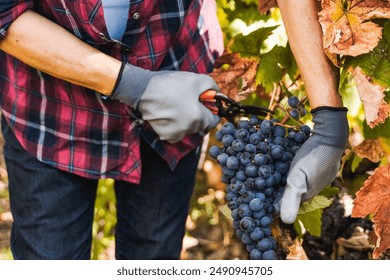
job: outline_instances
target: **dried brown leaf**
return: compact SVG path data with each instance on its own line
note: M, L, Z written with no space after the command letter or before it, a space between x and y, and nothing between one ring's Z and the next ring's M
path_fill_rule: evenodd
M373 162L377 162L381 161L382 158L387 155L387 153L382 143L382 139L365 139L362 143L355 147L354 152L357 155L361 158L366 158Z
M276 7L277 7L277 1L275 0L258 0L258 7L260 14L266 14L271 8Z
M324 49L328 49L331 53L343 55L357 56L369 52L375 48L382 36L382 28L375 23L368 21L377 18L390 18L390 1L384 0L368 0L364 1L358 0L322 0L322 10L319 14L319 21L322 27L323 35Z
M383 100L382 100L379 108L377 118L369 123L369 126L372 128L381 123L384 123L386 119L390 116L390 106Z
M375 233L378 238L376 244L373 254L374 259L378 259L385 249L390 248L390 166L381 166L376 168L374 172L365 182L362 188L357 192L352 213L352 217L364 217L370 214L373 214L373 218Z
M244 93L248 93L256 91L255 78L259 61L256 59L248 58L244 58L240 57L238 53L226 53L218 59L214 71L209 75L215 80L219 87L221 92L238 101L247 98Z
M286 258L286 260L308 260L308 258L304 249L302 246L301 242L296 239L294 240L294 244L288 247L289 251L289 253Z
M361 67L357 67L353 70L352 75L356 83L357 88L359 95L364 107L365 115L367 124L372 128L378 124L384 122L387 117L389 117L389 107L385 101L383 100L385 96L384 92L385 88L371 82L370 78L362 72Z

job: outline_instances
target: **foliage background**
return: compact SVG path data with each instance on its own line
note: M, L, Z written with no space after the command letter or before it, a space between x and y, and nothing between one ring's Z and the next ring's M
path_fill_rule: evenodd
M280 254L287 259L326 258L332 259L352 257L364 259L386 257L386 248L390 248L390 198L390 172L388 166L390 151L389 93L390 81L390 44L389 1L377 0L364 1L348 0L323 0L322 21L324 32L337 32L343 28L349 28L354 32L369 22L380 28L381 34L376 43L359 48L353 45L354 54L336 51L342 46L335 44L327 50L328 55L340 69L340 90L345 106L349 108L348 115L351 128L350 144L343 159L341 171L331 187L321 196L325 199L316 198L303 207L296 223L291 227L276 222L273 229L281 249ZM223 92L244 103L262 105L273 109L278 105L286 105L287 97L293 95L305 100L305 90L293 56L291 52L279 10L274 7L275 1L239 0L217 0L219 20L223 30L226 52L217 64L217 68L212 75L219 84ZM191 202L182 254L182 259L248 259L243 245L235 238L229 211L225 205L225 186L220 182L221 169L207 154L207 147L217 143L211 130L199 167L194 194ZM102 180L99 184L93 229L93 239L92 259L114 259L114 236L116 220L115 197L112 188L114 180ZM12 259L9 249L9 233L12 220L9 210L7 179L4 162L0 161L0 259ZM372 10L363 9L362 4L381 5L382 18L369 16ZM306 103L308 114L301 120L311 126L310 106ZM354 225L351 230L341 231L341 223ZM359 189L358 197L359 207L354 209L353 202ZM326 227L331 223L333 232L340 228L337 234L330 234ZM360 13L359 21L352 17ZM336 13L338 19L329 22ZM344 20L346 27L337 25ZM356 255L344 253L349 250ZM373 220L376 227L370 227ZM283 112L276 111L283 117Z

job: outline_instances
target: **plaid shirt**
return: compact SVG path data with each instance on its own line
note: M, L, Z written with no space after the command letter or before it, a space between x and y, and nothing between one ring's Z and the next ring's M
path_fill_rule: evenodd
M0 51L0 105L4 116L13 129L17 138L25 149L36 156L39 160L57 168L92 179L111 178L135 183L139 183L142 165L140 158L140 137L144 138L168 163L173 170L181 158L201 143L201 135L188 135L180 143L172 144L160 140L148 124L139 125L133 112L124 104L109 100L103 100L99 93L70 83L43 73ZM200 73L211 72L213 64L221 49L212 44L220 45L221 37L210 37L211 32L201 19L200 13L203 0L130 0L129 17L125 34L121 42L111 40L107 32L101 1L96 0L80 1L61 0L21 1L0 1L0 39L5 36L10 23L28 9L31 9L65 28L76 36L105 53L143 68L153 70L182 70ZM207 15L207 21L210 16L215 18L215 13ZM216 28L214 20L212 28Z

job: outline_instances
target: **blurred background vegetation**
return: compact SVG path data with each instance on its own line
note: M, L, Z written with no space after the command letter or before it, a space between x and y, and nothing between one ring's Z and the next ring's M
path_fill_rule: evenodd
M248 255L242 244L236 239L230 218L230 213L225 204L225 186L221 181L221 170L217 163L210 159L207 153L207 148L215 144L214 129L206 139L201 160L199 164L194 192L190 205L189 213L186 225L186 235L183 241L182 259L247 259ZM268 13L261 15L258 11L258 0L216 0L218 7L218 17L222 27L226 47L231 46L231 39L241 33L242 42L252 39L243 37L258 28L272 27L272 34L268 34L261 44L260 55L263 60L269 62L265 70L266 77L255 77L261 80L262 86L267 87L273 86L275 82L281 89L281 99L290 89L283 88L282 76L280 64L281 59L273 54L279 54L284 59L290 55L285 31L279 10L273 7ZM333 223L337 219L339 228L348 224L354 225L345 233L335 234L335 224L327 224L327 229L322 226L322 230L326 230L326 238L333 238L329 243L331 248L321 248L325 241L318 236L312 236L306 232L303 244L310 258L315 259L335 258L335 254L340 256L341 252L333 253L333 246L337 243L338 248L342 247L340 242L344 242L344 247L353 251L347 258L363 259L368 258L367 251L372 249L372 244L366 242L367 236L366 231L361 234L353 235L358 224L360 228L370 228L371 224L366 221L351 219L344 209L340 209L339 199L346 201L351 205L351 197L362 185L369 175L368 171L376 167L366 159L354 156L346 159L343 165L343 180L337 179L333 185L342 190L332 205L326 213L326 218ZM93 226L93 238L92 259L114 259L115 245L114 238L116 219L116 211L115 196L113 190L114 180L107 179L99 182L97 198L95 208L95 218ZM9 205L7 183L7 174L0 149L0 259L13 259L9 249L9 238L12 221ZM355 87L350 81L343 83L341 89L344 101L349 110L348 115L352 131L350 142L355 145L362 141L364 128L364 112ZM251 94L244 102L260 104L268 107L271 97L269 91L264 95ZM293 84L293 94L303 98L305 94L303 85L295 80ZM351 249L351 236L357 240L365 242L364 255L355 247ZM281 236L286 240L285 249L292 244L291 236ZM304 258L307 256L297 251L293 258ZM302 120L310 126L310 113ZM321 224L316 224L317 229L321 234ZM301 248L299 243L291 251ZM291 61L290 69L295 67ZM287 76L283 71L283 80Z

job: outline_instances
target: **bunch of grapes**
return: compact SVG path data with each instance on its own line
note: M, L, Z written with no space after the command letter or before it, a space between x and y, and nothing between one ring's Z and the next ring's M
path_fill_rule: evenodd
M236 125L231 122L225 122L220 130L216 131L216 139L222 143L221 147L212 145L209 150L210 157L215 158L222 168L222 180L226 184L226 195L227 205L231 211L236 236L245 244L251 260L273 260L278 258L275 252L277 243L272 234L271 226L273 222L274 210L274 204L283 194L286 183L287 174L292 160L295 154L310 135L311 129L306 125L287 128L276 120L262 120L256 117L252 117L248 119L241 119Z

